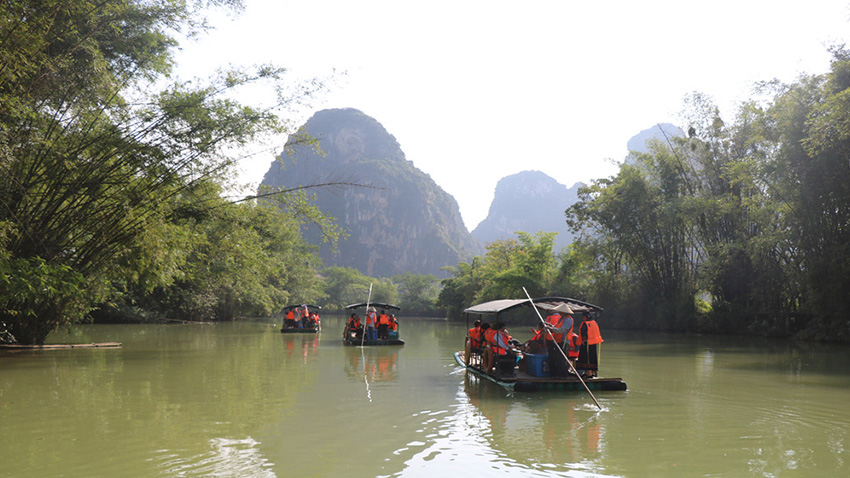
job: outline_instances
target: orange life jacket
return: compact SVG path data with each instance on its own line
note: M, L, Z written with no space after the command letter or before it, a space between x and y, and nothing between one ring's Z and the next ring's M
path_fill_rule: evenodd
M355 329L361 327L361 324L359 318L353 317L349 319L348 325L349 329Z
M563 315L558 314L554 314L547 317L547 322L555 328L561 328L565 319ZM555 342L560 344L563 340L563 334L554 332L550 334L543 334L548 342L554 339Z
M508 334L502 330L500 330L493 334L493 350L495 354L502 355L507 355L508 350L500 346L497 341L495 336L498 334L502 337L505 344L508 344L510 338Z
M544 338L544 335L548 335L549 334L545 334L545 330L543 329L536 329L535 328L533 337L530 339L533 341L538 341Z
M286 319L289 320L294 320L295 318L294 312L291 308L287 313L286 315Z
M580 329L581 335L579 338L579 344L583 344L586 336L587 345L595 345L603 342L598 325L594 320L586 320L581 324Z
M393 331L397 331L398 327L398 323L396 318L395 317L391 317L391 324L390 329Z
M573 359L578 359L579 353L580 337L571 330L568 334L568 345L567 352L568 358Z
M484 343L490 345L495 346L495 336L497 332L497 330L490 328L484 332Z
M469 328L468 334L470 338L470 343L471 347L479 348L482 346L481 335L481 331L480 327Z
M390 325L390 319L388 315L386 314L381 314L378 319L378 324L381 325Z
M370 326L374 326L376 321L376 316L374 312L368 312L366 316L366 321L367 327Z

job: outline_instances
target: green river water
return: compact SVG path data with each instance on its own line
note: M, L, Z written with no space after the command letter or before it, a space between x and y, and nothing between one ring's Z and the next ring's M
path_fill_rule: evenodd
M850 348L743 338L623 333L604 329L600 376L623 377L629 391L595 393L604 410L599 411L585 392L510 393L497 385L471 377L455 364L451 353L462 348L466 324L401 316L401 336L407 344L393 347L344 347L341 342L342 318L324 316L320 335L281 334L272 323L244 322L207 325L90 325L50 336L50 343L122 342L122 348L0 352L0 477L455 477L552 477L850 477ZM521 341L531 336L528 328L510 330Z

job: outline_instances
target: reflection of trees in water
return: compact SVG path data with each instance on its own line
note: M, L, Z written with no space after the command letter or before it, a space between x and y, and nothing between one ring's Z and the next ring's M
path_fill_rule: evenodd
M397 376L398 369L397 358L397 347L389 346L378 346L376 347L346 347L346 355L345 372L350 377L362 380L365 374L370 381L387 381L394 380Z
M542 465L567 466L572 469L587 469L583 465L595 459L601 450L603 431L599 415L594 408L586 408L586 400L573 394L536 393L532 394L512 393L495 384L467 375L464 382L464 390L473 409L485 420L478 420L481 427L489 426L489 430L479 430L496 451L515 458L524 457L528 466L535 467Z

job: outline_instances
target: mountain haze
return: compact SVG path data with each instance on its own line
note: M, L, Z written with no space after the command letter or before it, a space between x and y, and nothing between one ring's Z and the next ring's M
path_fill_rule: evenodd
M485 244L491 242L515 237L515 232L522 231L532 234L539 232L556 232L555 249L557 251L571 243L574 238L566 226L564 211L577 201L577 192L582 183L576 183L569 189L541 171L524 171L501 179L497 184L493 200L486 218L472 231L472 235Z
M659 123L638 133L627 141L627 147L630 152L644 153L648 153L648 143L652 141L660 141L666 143L667 140L676 136L683 137L685 133L678 127L669 123Z
M379 122L354 108L322 110L314 114L301 129L318 141L322 154L304 145L288 143L287 149L291 154L284 154L271 166L260 185L288 188L337 180L356 183L367 187L319 188L315 190L315 204L325 213L333 216L349 236L341 240L337 252L331 251L328 245L322 243L319 229L311 227L304 234L307 241L320 247L320 255L325 265L351 267L373 277L389 277L407 272L436 275L444 278L447 274L441 268L455 265L483 252L481 245L468 231L462 221L456 200L406 158L397 141Z

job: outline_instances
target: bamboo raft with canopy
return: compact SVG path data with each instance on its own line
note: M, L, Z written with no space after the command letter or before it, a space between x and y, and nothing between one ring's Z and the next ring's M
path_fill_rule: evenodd
M345 306L349 314L353 314L362 309L364 311L364 315L360 318L362 326L357 330L350 330L347 320L343 333L343 341L345 346L373 346L404 345L404 341L400 339L397 321L395 324L395 330L388 330L386 337L380 338L371 338L363 335L363 328L365 327L365 313L370 311L375 312L380 310L385 311L399 311L402 309L395 305L385 303L367 302L363 302Z
M284 318L280 332L283 333L310 334L314 334L321 331L321 323L317 316L315 323L308 318L306 325L302 322L300 314L300 309L305 308L309 311L314 310L319 310L323 307L317 305L305 304L296 304L286 306L283 310ZM295 319L297 325L287 324L285 317L291 310L298 315Z
M501 361L489 370L485 370L481 355L471 352L470 337L466 336L465 350L453 353L455 361L469 372L481 378L495 383L509 390L521 392L529 392L549 390L560 391L627 391L627 384L620 378L608 378L600 377L584 378L574 373L561 377L553 377L548 369L547 356L529 353L519 353L508 362ZM532 311L532 303L536 316L533 322L543 321L540 310L547 311L570 310L574 312L588 312L595 317L602 313L602 308L579 300L563 297L545 297L532 299L500 299L472 306L464 310L468 331L471 318L479 318L483 321L499 321L505 313L526 308ZM567 305L569 309L563 309L562 304Z

